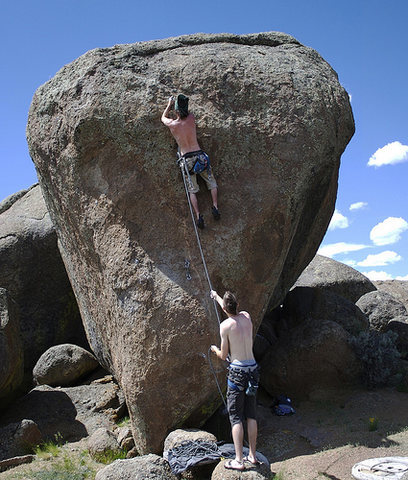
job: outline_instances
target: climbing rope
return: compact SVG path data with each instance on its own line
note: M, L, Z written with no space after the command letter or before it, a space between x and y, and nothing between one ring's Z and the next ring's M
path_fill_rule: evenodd
M186 178L187 176L191 184L190 175L185 161L178 151L178 163L180 167L183 179L184 186L191 216L196 237L206 277L210 290L213 290L207 267L198 231L196 223L194 218L194 214L189 193L188 190ZM207 358L217 386L220 395L224 404L225 408L227 408L227 405L216 375L211 359L211 346L208 350ZM216 302L214 298L212 298L213 304L219 326L221 322Z
M204 269L206 277L210 290L213 290L207 267L199 235L196 223L194 218L194 214L188 189L187 184L186 175L191 183L190 175L185 161L182 156L180 156L178 151L179 160L178 161L181 171L183 178L184 185L189 207L194 229ZM213 304L219 326L221 322L216 302L213 297Z
M228 410L228 408L225 399L218 381L211 359L211 347L209 347L208 351L207 356L211 371L212 371L220 396L221 397L226 410Z

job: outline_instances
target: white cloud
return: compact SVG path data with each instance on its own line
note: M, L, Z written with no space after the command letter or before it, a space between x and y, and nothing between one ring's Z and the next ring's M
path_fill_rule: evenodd
M357 251L362 249L369 248L369 246L361 244L353 244L342 242L337 243L324 245L325 246L320 247L317 253L321 255L326 256L331 258L336 255L342 253L346 254L353 251Z
M328 230L333 230L338 228L343 229L348 227L349 226L348 219L344 216L336 209L331 219L330 223L328 227Z
M357 265L357 262L353 260L349 259L344 259L346 260L342 260L341 263L343 263L349 266L354 267Z
M390 143L379 149L371 156L367 165L372 166L379 167L383 165L391 165L403 162L408 160L408 145L404 145L397 141Z
M379 246L391 244L395 243L399 241L403 232L408 229L408 224L403 218L389 217L374 227L373 228L370 233L370 238L374 244Z
M357 263L358 266L365 267L369 267L384 266L395 263L403 259L402 257L393 251L386 251L376 254L368 255L364 260Z
M358 202L351 204L349 208L350 211L362 209L368 206L368 203L364 202Z
M397 275L396 280L408 281L408 274L404 276L398 276Z
M392 278L392 276L384 271L373 271L375 270L367 272L361 272L372 281L383 280L391 280Z

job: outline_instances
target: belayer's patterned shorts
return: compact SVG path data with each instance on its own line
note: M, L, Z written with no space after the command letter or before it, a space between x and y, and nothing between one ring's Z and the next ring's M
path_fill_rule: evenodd
M256 364L252 369L245 367L241 368L230 365L228 374L227 405L231 425L243 422L249 418L256 419L256 395L248 395L247 392L249 382L250 384L258 386L260 373L259 368Z

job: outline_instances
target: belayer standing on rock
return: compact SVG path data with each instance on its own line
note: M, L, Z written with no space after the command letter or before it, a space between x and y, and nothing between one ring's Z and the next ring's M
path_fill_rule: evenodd
M232 434L235 450L235 459L225 462L225 468L241 471L245 469L244 461L248 461L253 465L258 465L256 454L257 425L256 416L256 395L259 379L259 368L254 358L252 347L253 343L253 327L250 315L244 311L237 312L237 299L232 293L227 291L222 299L216 291L212 290L210 294L212 298L216 300L228 317L220 325L221 348L212 344L211 349L220 359L225 360L229 354L231 361L227 378L227 406L232 429ZM243 453L244 428L243 423L246 419L249 445L249 455L244 458Z
M170 130L178 145L181 156L179 160L186 162L187 167L189 174L187 184L191 201L196 217L196 225L200 228L204 228L204 221L203 217L200 213L196 194L199 190L197 179L197 173L204 179L211 193L213 205L212 208L212 213L215 220L220 220L220 214L218 210L217 195L218 191L216 182L212 173L208 156L200 147L197 140L195 119L194 115L188 112L188 103L189 99L185 95L179 94L176 98L170 97L168 104L162 115L161 120ZM176 120L169 116L170 111L174 105Z

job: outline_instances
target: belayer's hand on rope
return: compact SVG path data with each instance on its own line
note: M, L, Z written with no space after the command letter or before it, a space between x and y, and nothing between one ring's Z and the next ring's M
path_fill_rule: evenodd
M218 357L221 353L221 352L219 348L215 345L211 345L210 348L211 352L215 353Z

